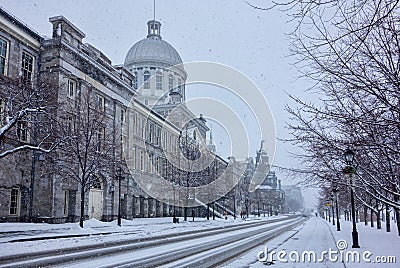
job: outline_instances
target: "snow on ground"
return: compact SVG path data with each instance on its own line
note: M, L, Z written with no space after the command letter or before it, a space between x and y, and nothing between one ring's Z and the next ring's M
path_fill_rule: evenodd
M174 224L171 217L163 218L139 218L131 220L126 220L122 219L122 227L118 226L116 219L112 222L103 222L93 219L84 222L84 228L80 228L78 223L55 224L37 223L0 223L0 257L10 255L65 248L109 242L156 236L176 233L177 234L187 231L205 229L213 227L224 226L243 223L265 219L262 217L251 217L245 220L239 218L235 220L231 217L227 220L216 218L215 220L202 218L196 218L193 223L191 216L186 223L182 216L179 224ZM284 216L274 216L266 219L275 219ZM33 241L25 241L17 242L21 240L37 239ZM57 237L59 239L49 239Z
M384 229L378 230L364 225L364 223L357 223L357 227L359 234L359 239L360 249L352 249L352 238L351 234L352 228L351 222L341 221L341 232L337 231L335 226L321 218L311 217L307 222L291 231L272 240L261 246L257 247L230 264L223 266L228 268L247 267L256 268L271 265L270 260L270 255L272 251L277 252L272 256L273 263L273 267L294 267L298 268L307 267L326 267L331 268L342 267L357 268L361 267L365 268L382 267L386 268L400 267L400 239L394 222L392 222L392 232L388 233ZM393 255L398 263L378 263L378 258L383 259ZM282 251L287 255L281 255L282 262L278 260L278 252ZM262 262L264 255L259 252L268 252L266 261ZM316 253L316 260L314 263L310 251ZM318 261L324 251L328 252L324 256L323 261ZM299 256L299 261L290 261L297 258L296 252ZM305 257L306 261L302 261L302 257L303 252ZM338 245L344 250L338 251ZM356 260L356 256L360 256L360 261ZM307 261L309 255L312 261ZM355 262L352 260L355 255Z

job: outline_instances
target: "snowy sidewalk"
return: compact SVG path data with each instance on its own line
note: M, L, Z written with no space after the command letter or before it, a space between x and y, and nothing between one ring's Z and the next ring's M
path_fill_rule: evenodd
M353 268L364 267L362 268L375 267L400 267L400 238L395 230L389 234L384 230L379 230L366 226L361 223L357 224L359 235L360 249L351 249L351 222L341 221L341 231L337 232L335 226L321 218L311 217L307 222L293 230L285 234L270 241L266 244L257 248L225 267L231 268L242 267L253 267L251 268L264 267L267 265L274 265L271 267L294 267L298 268L307 267L326 267L330 268L343 267ZM397 263L376 263L376 257L384 257L387 259L388 256L395 256ZM265 262L258 261L265 256L259 252L267 252L267 258ZM269 263L272 250L276 252L272 257L273 262ZM281 261L278 260L278 252L282 252L280 257ZM338 242L340 241L339 246L342 250L338 251ZM360 261L357 261L357 255L360 256ZM316 254L314 259L311 252ZM355 261L353 261L353 253L354 251ZM304 254L304 262L301 254Z

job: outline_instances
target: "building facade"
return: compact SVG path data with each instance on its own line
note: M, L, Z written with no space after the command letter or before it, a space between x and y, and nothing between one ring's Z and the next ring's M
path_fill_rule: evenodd
M247 209L250 201L254 199L247 189L255 173L262 176L258 161L254 164L251 158L243 162L237 162L234 157L225 160L215 154L215 147L205 144L208 128L203 115L194 115L185 105L185 83L187 75L178 52L167 42L162 39L160 22L153 20L148 22L148 32L146 38L135 43L127 53L124 64L116 65L94 46L84 43L85 33L63 16L56 16L49 19L52 32L51 38L44 38L4 10L0 9L0 118L2 128L17 118L6 133L0 132L1 143L0 172L0 221L31 221L55 223L77 222L82 214L85 219L92 218L107 221L114 220L119 212L123 218L177 216L206 216L212 206L219 217L225 213L236 214ZM210 193L201 193L189 190L210 183L223 174L229 165L228 177L240 176L239 183L224 197L212 203L202 201L207 194L214 195L232 188L231 185L220 185ZM184 164L205 154L211 155L213 160L200 170L192 171ZM20 117L15 117L21 110L14 96L32 92L28 110ZM21 146L30 147L43 146L44 150L21 150L11 153L13 149ZM32 107L38 100L39 95L46 104L46 110L39 105ZM161 199L151 196L156 191L169 193ZM162 179L174 185L173 192L162 184ZM186 206L193 206L190 213Z
M42 221L54 223L77 221L82 210L86 218L109 220L115 219L120 205L123 218L171 216L173 209L172 197L164 202L156 200L145 190L147 186L139 186L136 181L152 181L156 178L161 177L184 187L208 182L220 174L228 163L218 156L204 171L189 175L171 164L165 154L183 158L178 152L185 151L190 159L199 149L200 138L205 139L208 129L202 116L195 117L185 106L181 106L176 114L171 114L172 110L185 100L184 85L186 74L183 66L174 66L182 63L180 56L172 46L161 39L159 21L148 22L148 36L132 46L127 55L124 65L115 65L100 51L93 46L83 42L85 34L63 16L49 18L52 28L52 38L43 38L4 10L0 10L1 79L18 79L22 78L31 80L30 89L37 89L39 84L47 83L54 100L52 112L59 121L54 139L65 133L70 135L67 140L71 140L89 126L89 122L84 123L81 118L85 100L87 100L87 110L101 116L101 126L94 132L95 138L87 147L95 145L94 157L107 154L107 161L98 161L98 170L90 170L77 163L81 156L68 147L58 146L50 153L25 150L1 158L2 166L0 170L1 190L0 220L5 221ZM31 145L38 141L29 136L32 131L26 131L19 125L8 132L1 144L3 150L21 143ZM4 125L11 112L6 90L2 89L0 116ZM183 214L182 207L189 197L179 192L176 213ZM199 204L196 214L204 213L204 205ZM122 167L122 176L116 172ZM95 122L99 116L90 118ZM70 175L77 170L76 177Z

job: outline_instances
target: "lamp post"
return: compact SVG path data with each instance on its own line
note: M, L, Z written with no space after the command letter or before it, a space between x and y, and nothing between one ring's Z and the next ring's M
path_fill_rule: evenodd
M114 182L110 187L109 193L111 193L111 201L112 199L111 204L111 221L114 220L114 197L115 189Z
M121 226L121 180L123 179L122 172L122 168L120 167L119 166L117 170L118 188L119 188L118 193L118 217L117 222L118 226Z
M177 184L176 186L175 181L172 185L173 189L173 196L174 194L173 199L173 223L178 223L178 221L176 217L176 188Z
M355 212L354 191L354 181L353 174L356 173L356 169L353 165L354 156L355 154L352 150L348 149L347 149L344 154L345 162L346 162L346 166L344 170L344 173L349 175L350 181L351 204L352 212L351 210L352 222L352 237L353 241L352 248L360 248L358 241L358 234L356 225Z
M233 199L233 206L234 212L233 210L234 218L235 220L236 218L236 201L235 196L235 192L234 190Z
M338 204L338 187L336 182L334 182L333 185L333 190L335 203L336 213L336 221L337 231L341 231L340 224L340 222L339 217L340 219Z
M335 215L334 206L333 197L333 193L331 193L330 204L331 204L332 218L332 224L335 225Z

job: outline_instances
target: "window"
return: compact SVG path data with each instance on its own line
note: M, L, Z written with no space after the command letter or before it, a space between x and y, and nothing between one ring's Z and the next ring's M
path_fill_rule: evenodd
M163 150L167 150L167 133L166 131L162 131L162 144Z
M20 192L19 188L12 188L11 190L10 205L9 214L12 215L17 215L19 214L20 196Z
M34 60L33 56L28 53L24 51L22 54L22 64L21 66L22 76L25 82L26 81L32 81L33 69Z
M144 153L141 149L140 154L140 170L143 171L144 171L144 165L145 167L144 160Z
M72 114L68 115L67 120L67 127L68 133L73 133L75 129L75 115L70 115Z
M133 117L133 127L134 135L138 135L137 134L139 130L138 129L138 115L135 113Z
M5 116L5 100L0 98L0 123L2 122Z
M147 71L145 71L144 74L144 89L150 89L150 73Z
M27 122L18 122L17 125L17 136L20 141L24 141L24 142L28 141L28 137Z
M153 123L149 123L148 127L147 140L148 142L153 143L154 141L154 125Z
M121 159L125 159L125 155L127 142L127 137L125 135L121 135Z
M121 123L126 123L126 110L125 108L121 108L120 115L120 119Z
M159 174L160 170L161 170L160 167L160 161L161 163L160 158L161 157L157 156L155 158L155 169L157 174Z
M76 91L76 82L72 80L68 79L67 87L68 89L68 96L72 98L75 97Z
M168 144L168 148L171 153L172 149L172 135L169 136Z
M135 147L133 147L131 151L132 159L132 167L136 170L138 169L137 165L137 161L138 163L136 156L137 158L137 154L136 151L137 151Z
M158 90L162 90L162 74L161 72L157 72L156 79L156 89Z
M5 75L7 74L7 66L8 48L8 42L5 40L1 38L0 39L0 74Z
M105 128L101 128L97 133L96 148L97 152L101 152L104 148L105 138Z
M102 183L99 177L95 175L92 175L90 178L90 185L91 189L99 189L99 191L102 187L101 186Z
M161 145L161 129L160 127L156 127L155 137L155 141L157 146Z
M64 190L64 207L63 212L64 216L68 216L68 212L69 196L69 190Z
M138 88L138 79L137 75L138 75L136 71L134 74L133 85L133 87L136 91Z
M146 126L145 121L145 120L146 119L142 118L140 124L140 134L142 139L145 139L145 124Z
M152 159L153 161L153 155L149 153L148 154L148 159L147 172L152 173L153 166L152 163L153 165Z
M99 94L96 94L96 100L95 98L97 108L101 111L104 111L105 104L105 100L104 97Z
M168 86L169 84L169 90L173 89L174 83L174 79L172 74L170 74L169 77L169 81Z

